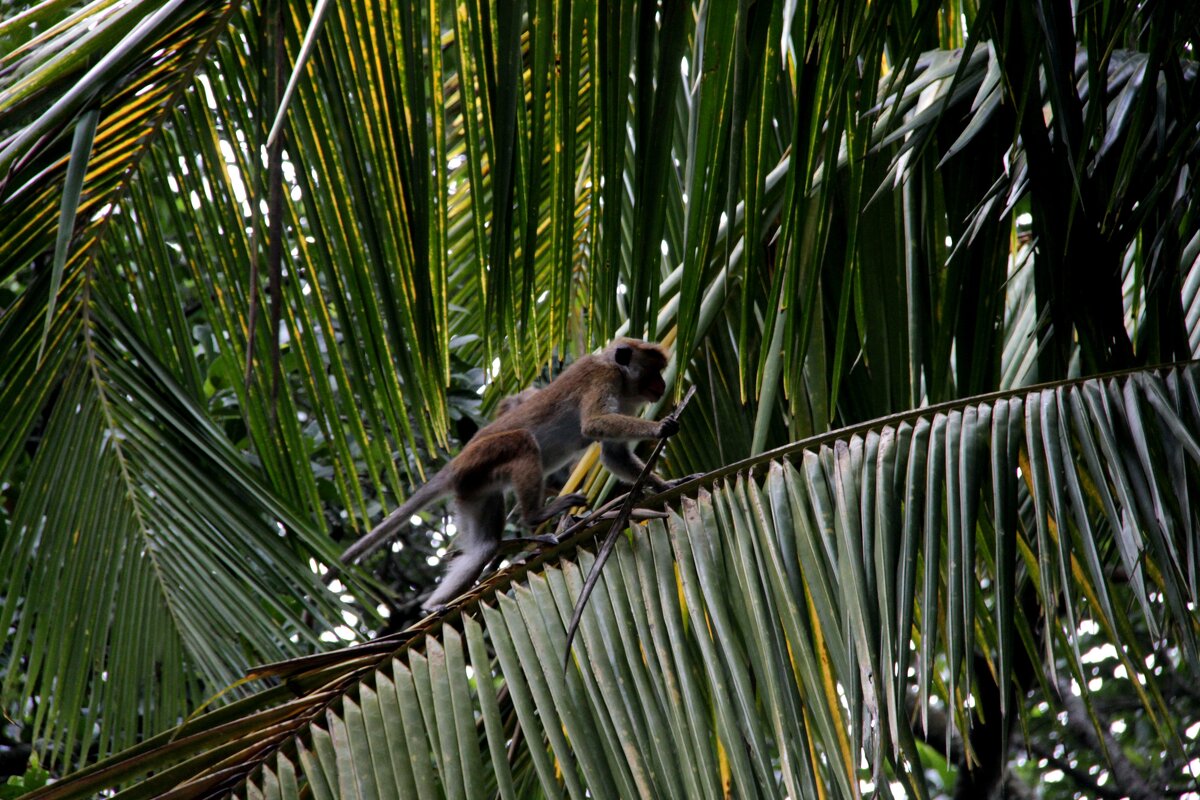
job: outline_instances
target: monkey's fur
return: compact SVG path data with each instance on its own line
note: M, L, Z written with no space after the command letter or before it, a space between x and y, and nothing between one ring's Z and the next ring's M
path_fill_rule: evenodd
M652 421L632 416L642 405L661 399L666 387L661 374L667 363L667 353L657 344L631 339L619 339L599 354L582 356L544 389L521 393L496 420L482 428L450 463L342 555L343 563L355 563L395 535L416 512L444 497L454 496L458 554L438 587L422 606L428 610L438 608L470 586L498 551L504 528L503 490L513 489L523 524L531 528L587 501L584 494L559 496L544 505L544 477L574 458L593 441L601 442L601 462L621 479L633 482L645 466L632 451L631 441L670 437L679 429L676 420ZM659 492L671 487L670 483L652 474L648 482Z
M577 462L577 458L571 458L557 469L544 475L544 485L546 496L557 495L568 482ZM524 403L540 391L538 387L530 387L518 393L503 398L498 402L493 419L497 418Z

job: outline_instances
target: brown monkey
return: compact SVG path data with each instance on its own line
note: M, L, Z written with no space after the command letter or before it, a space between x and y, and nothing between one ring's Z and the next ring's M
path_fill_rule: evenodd
M480 430L450 463L341 556L344 563L355 563L389 539L418 511L440 498L454 496L459 556L454 559L437 590L422 604L425 609L439 608L470 585L498 551L504 527L503 490L512 487L524 526L532 527L587 501L584 494L568 494L544 504L544 476L562 467L595 440L601 443L601 462L622 480L635 481L645 464L632 452L631 441L671 437L679 428L674 418L658 422L632 416L643 404L659 400L666 390L662 372L667 363L666 353L659 345L632 339L619 339L599 354L582 356L544 389L524 392L494 421ZM649 483L660 492L672 484L652 474Z

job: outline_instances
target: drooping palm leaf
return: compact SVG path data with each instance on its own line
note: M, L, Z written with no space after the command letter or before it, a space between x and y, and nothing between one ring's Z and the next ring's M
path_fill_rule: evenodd
M0 227L5 231L0 273L23 290L4 311L0 327L4 365L0 474L6 475L1 614L8 641L3 697L36 703L29 730L60 763L85 762L161 729L240 676L249 663L312 651L320 633L343 624L344 603L320 584L309 562L333 560L330 543L284 492L264 482L211 416L191 328L175 279L151 269L155 257L174 267L168 220L214 192L212 182L198 181L198 194L149 197L131 177L139 166L164 156L153 148L177 102L200 97L191 80L230 19L230 6L177 3L96 4L48 30L41 17L58 13L49 2L12 22L43 23L44 33L5 56ZM65 261L50 277L25 265L54 237L53 222L72 219L58 199L64 173L81 167L82 147L65 166L75 114L99 119ZM199 239L211 241L221 222L193 227ZM147 201L120 205L131 188ZM130 221L143 226L127 239L121 227ZM299 474L312 474L307 458L300 458ZM150 251L149 263L128 256ZM19 489L7 481L20 474Z
M93 215L85 225L94 232L103 227L105 205L119 200L131 171L150 144L170 103L186 88L229 16L230 5L177 1L95 5L61 21L54 3L43 3L4 26L52 24L44 33L6 54L2 61L7 77L0 92L0 195L3 199L0 236L6 243L0 263L0 278L6 279L44 251L46 236L53 237L68 154L75 120L86 113L100 110L94 150L86 180L86 199L81 209Z
M63 368L63 380L54 389L53 411L39 425L45 444L32 456L25 490L16 497L0 553L4 591L0 617L11 632L3 694L29 693L43 698L33 731L62 752L109 752L171 723L218 688L235 682L263 653L300 654L314 647L316 635L303 616L310 613L321 629L341 625L342 604L322 585L308 563L309 558L333 559L329 540L262 484L209 418L101 298L76 309L76 318L60 326L81 332L81 345L54 340L42 368ZM0 327L0 343L12 359L36 368L42 320L24 305L7 313ZM33 402L42 385L33 380L13 393L15 410ZM288 599L295 586L307 586L304 596ZM131 677L109 683L109 673ZM51 685L65 690L44 695ZM73 716L59 709L84 709Z
M952 727L962 731L980 722L961 700L987 680L1037 691L1028 670L1051 681L1055 663L1090 703L1075 632L1087 621L1114 645L1128 685L1166 749L1176 747L1161 684L1136 627L1174 644L1154 652L1174 670L1197 670L1195 509L1200 462L1200 369L1190 365L994 395L905 414L805 441L734 465L665 500L670 519L638 527L620 544L586 613L568 673L561 672L564 630L591 556L572 548L490 579L451 615L387 640L261 669L295 687L290 704L275 689L234 723L226 709L183 725L174 745L146 745L34 796L72 797L176 763L122 796L207 796L216 794L332 797L430 791L455 796L546 794L711 797L728 787L739 796L857 796L863 782L898 782L924 795L923 741L930 703L953 710ZM1031 592L1047 617L1031 618L1022 599ZM522 735L506 754L517 721Z

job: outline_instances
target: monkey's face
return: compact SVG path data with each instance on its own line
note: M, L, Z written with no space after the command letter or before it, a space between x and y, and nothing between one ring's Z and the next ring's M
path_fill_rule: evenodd
M657 345L636 340L624 339L619 342L614 351L614 360L622 369L630 383L634 386L637 396L649 402L656 402L664 395L666 387L662 374L667 362L666 353Z
M659 370L654 370L650 369L643 372L639 385L639 393L649 401L654 402L658 401L663 395L666 389L665 382Z

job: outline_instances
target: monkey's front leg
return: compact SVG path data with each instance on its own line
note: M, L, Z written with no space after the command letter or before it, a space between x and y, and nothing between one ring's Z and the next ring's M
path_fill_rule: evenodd
M646 420L636 417L615 413L602 413L588 416L583 420L581 431L585 437L603 442L623 442L666 438L679 431L678 421L669 417L661 421Z
M601 461L607 469L619 478L627 483L632 483L636 481L645 467L645 463L633 453L632 449L627 443L619 441L603 441L601 445ZM671 483L652 473L647 477L647 481L656 492L662 492L672 488Z

